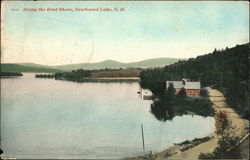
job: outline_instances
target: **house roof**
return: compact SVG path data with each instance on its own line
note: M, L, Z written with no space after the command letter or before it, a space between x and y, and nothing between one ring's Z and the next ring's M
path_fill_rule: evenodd
M184 87L186 89L200 89L201 88L200 83L201 82L186 82L186 85L182 87Z
M183 82L181 81L167 81L167 88L168 88L170 83L173 83L174 88L178 89L183 87Z
M167 89L170 83L173 83L174 88L177 89L181 89L183 87L186 89L199 89L201 88L200 83L201 82L189 82L185 81L185 83L182 81L167 81L166 84Z

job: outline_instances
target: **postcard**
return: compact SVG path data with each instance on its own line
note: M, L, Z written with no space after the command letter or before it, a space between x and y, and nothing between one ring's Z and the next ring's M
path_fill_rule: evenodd
M179 159L183 160L206 159L249 159L249 55L249 2L244 1L86 1L1 1L1 134L0 149L1 159L125 159L130 160Z

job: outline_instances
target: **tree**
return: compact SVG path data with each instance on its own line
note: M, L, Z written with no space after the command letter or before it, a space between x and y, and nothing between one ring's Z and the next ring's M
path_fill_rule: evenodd
M173 83L169 83L169 85L166 92L165 96L169 101L170 99L170 101L175 99L176 88L175 90Z
M167 89L165 93L162 97L162 101L163 100L165 104L164 105L166 106L170 106L171 108L174 104L175 99L176 95L175 96L176 91L173 85L173 83L170 83L168 88Z
M200 152L199 159L224 159L226 158L225 154L232 149L239 143L240 139L235 132L236 132L235 128L232 127L228 127L222 132L220 137L217 142L217 146L212 153L201 153Z
M185 98L187 95L186 90L183 86L179 92L178 91L177 97L180 98Z
M216 47L213 52L214 53L218 52L217 51Z
M225 111L220 110L220 111L216 113L215 118L216 123L215 124L216 128L216 132L219 134L223 133L223 131L230 127L230 123L231 125L228 115L229 114Z

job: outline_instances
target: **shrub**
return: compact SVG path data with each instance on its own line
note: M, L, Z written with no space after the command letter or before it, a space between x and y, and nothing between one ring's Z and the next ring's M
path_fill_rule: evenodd
M235 145L239 143L240 138L237 136L236 136L234 128L228 128L222 132L222 136L221 137L218 141L217 143L218 145L212 153L200 153L199 158L200 159L223 159L225 154L232 149Z
M224 131L221 138L219 139L217 143L218 143L218 147L215 149L214 153L216 157L222 158L223 155L239 142L240 138L239 137L235 135L235 131L231 129L227 129L229 130Z
M214 154L212 153L205 153L207 154L203 153L200 153L198 158L201 159L215 159L214 156Z
M220 110L220 111L216 113L215 118L216 133L219 134L220 134L226 129L231 126L231 123L228 117L228 115L226 111L224 111Z

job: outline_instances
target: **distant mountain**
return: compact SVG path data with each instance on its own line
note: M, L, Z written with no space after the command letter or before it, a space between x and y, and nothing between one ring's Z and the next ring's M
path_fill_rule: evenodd
M111 60L106 60L101 62L93 63L88 63L72 64L55 66L51 66L43 65L32 63L5 63L1 64L1 71L4 72L35 72L52 73L66 71L70 71L76 69L81 69L79 68L92 70L93 69L102 69L109 68L113 69L126 68L147 68L160 67L178 62L178 61L182 59L170 58L153 58L155 59L150 59L136 62L128 63L122 63L117 61Z
M47 65L43 65L34 63L14 63L16 64L25 66L36 67L40 67L45 68L43 67L48 68L49 68L51 67Z
M110 60L106 60L101 62L95 63L85 63L75 64L61 65L57 66L53 66L53 68L65 70L70 70L83 68L81 69L101 69L110 68L115 69L120 68L124 68L127 66L123 63L118 62L116 61Z
M180 60L184 60L184 59L168 58L155 58L153 59L149 59L141 61L131 63L127 63L128 66L131 67L149 68L156 67L161 67L167 65L172 64L179 61Z
M1 66L1 72L34 72L39 73L37 72L44 73L51 73L62 72L62 70L49 67L50 66L36 64L32 63L17 63L19 64L11 63L2 63Z
M136 62L128 63L122 63L117 61L111 60L106 60L101 62L93 63L87 63L73 64L65 65L53 66L53 68L64 70L70 70L82 68L83 69L101 69L110 68L112 69L127 68L131 67L136 68L146 68L161 67L167 65L172 64L182 59L170 58L153 58L155 59L150 59Z

